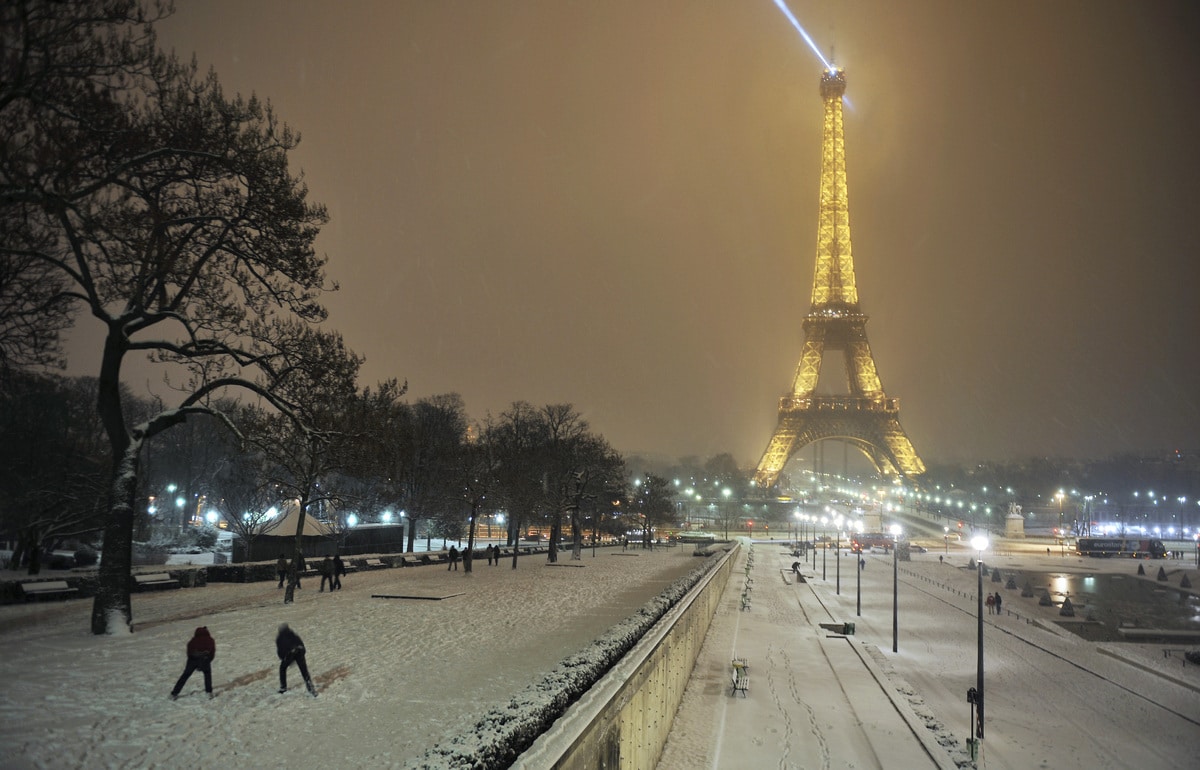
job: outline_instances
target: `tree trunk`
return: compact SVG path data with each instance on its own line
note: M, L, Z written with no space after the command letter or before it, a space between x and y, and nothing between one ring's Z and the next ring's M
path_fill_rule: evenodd
M471 573L472 569L472 560L474 547L476 527L476 522L478 511L478 504L473 503L472 508L468 532L467 547L463 557L464 573Z
M558 545L561 538L561 513L556 509L552 516L550 531L550 542L548 550L548 562L552 563L556 563L558 559Z
M571 509L570 523L573 543L571 560L581 560L582 554L582 529L579 514L579 508L576 506Z
M110 512L105 526L101 560L98 571L98 590L94 600L91 621L92 634L111 634L132 630L131 594L133 585L132 572L132 540L140 442L131 442L126 445L123 452L115 456L113 474L110 484Z
M520 529L520 522L516 516L511 516L509 524L510 528L509 537L510 544L512 548L512 553L511 568L516 571L518 564L519 542L519 538L514 539L513 532L519 533Z
M294 602L296 586L300 578L300 564L302 553L303 535L308 499L307 494L302 494L298 501L298 507L297 528L294 540L294 547L292 559L292 567L290 571L284 597L284 604L290 604Z

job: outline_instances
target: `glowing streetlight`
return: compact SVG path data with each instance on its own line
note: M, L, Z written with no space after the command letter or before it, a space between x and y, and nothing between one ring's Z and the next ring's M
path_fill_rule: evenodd
M1060 553L1065 559L1065 534L1063 526L1064 522L1063 502L1065 495L1064 489L1059 489L1055 496L1058 501L1060 510L1060 523L1058 533L1060 540Z
M823 543L822 554L822 580L827 581L826 565L827 567L827 541ZM826 516L821 518L822 530L822 539L825 540L829 520Z
M976 535L971 540L971 547L977 551L976 567L977 573L977 682L973 693L968 691L968 699L974 706L976 710L976 720L975 741L981 741L984 737L984 644L983 630L984 626L983 613L984 602L983 595L983 573L984 567L982 555L989 545L989 541L986 535ZM976 743L972 755L976 755L978 747Z
M892 550L893 552L893 653L898 652L898 549L898 539L902 531L900 525L894 524L889 528L893 538Z

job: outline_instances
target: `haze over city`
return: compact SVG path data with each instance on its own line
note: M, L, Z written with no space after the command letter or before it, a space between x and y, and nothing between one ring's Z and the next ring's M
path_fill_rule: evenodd
M672 457L730 452L743 467L758 462L799 357L812 283L821 139L820 62L773 2L367 2L180 0L174 17L158 27L162 44L215 69L228 92L257 93L304 137L292 160L332 217L317 242L342 290L327 297L331 325L365 358L364 383L391 377L409 381L411 398L459 391L473 417L502 411L513 401L574 404L619 451ZM903 427L926 462L1056 456L1090 458L1125 452L1195 451L1200 429L1200 315L1195 298L1200 210L1200 106L1193 94L1200 72L1200 8L1189 2L1017 2L994 7L923 0L905 4L797 2L791 11L847 75L846 143L852 233L860 299L875 360L887 395L900 397ZM72 373L96 374L84 318L74 340ZM125 378L141 393L149 376L128 371Z

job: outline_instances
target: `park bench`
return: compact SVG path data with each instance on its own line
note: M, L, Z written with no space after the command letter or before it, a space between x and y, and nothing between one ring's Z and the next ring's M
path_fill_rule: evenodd
M427 563L432 564L440 564L448 561L448 554L445 552L429 552L423 555Z
M49 597L53 596L62 597L78 594L78 589L69 586L67 581L61 581L45 581L21 583L21 588L26 600L32 599L36 597Z
M736 693L741 692L743 697L747 697L749 685L748 662L743 658L736 658L732 660L731 686L731 696L736 695Z
M134 575L135 583L138 590L148 590L158 588L180 588L179 580L171 578L170 573L155 573L153 574L140 574Z
M376 558L374 559L368 559L364 560L364 567L368 569L376 569L390 566L380 559Z

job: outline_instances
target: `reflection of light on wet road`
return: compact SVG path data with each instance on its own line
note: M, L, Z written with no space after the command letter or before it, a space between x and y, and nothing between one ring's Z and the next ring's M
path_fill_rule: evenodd
M1054 593L1066 595L1069 588L1069 576L1065 575L1054 575L1051 581L1051 588Z

